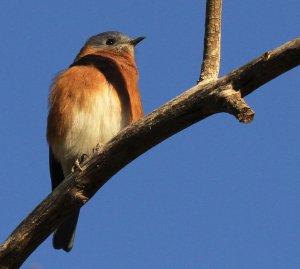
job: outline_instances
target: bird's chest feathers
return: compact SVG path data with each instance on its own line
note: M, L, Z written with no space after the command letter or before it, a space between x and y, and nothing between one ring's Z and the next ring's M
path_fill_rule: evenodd
M109 86L101 89L101 91L91 94L86 101L89 104L86 108L82 109L80 107L74 106L72 115L71 126L68 136L70 140L74 135L78 136L77 143L78 143L80 139L83 144L85 140L100 140L100 142L105 142L109 139L125 126L125 115L123 115L121 103L119 98L115 91ZM79 137L84 133L84 138Z
M108 84L104 87L102 86L100 90L84 95L85 100L80 101L86 105L78 104L74 103L70 109L69 127L66 131L64 139L56 149L57 154L59 158L67 159L81 156L83 154L90 154L92 150L96 145L105 143L109 140L128 124L128 119L126 111L123 111L121 102L115 90Z
M49 100L50 108L48 119L47 136L48 142L52 149L55 156L58 160L69 159L79 157L83 154L90 154L93 148L98 144L104 144L130 123L140 118L143 114L137 83L137 72L135 66L126 65L125 61L118 68L113 60L108 66L106 61L100 60L94 65L81 65L72 67L58 75L52 86Z

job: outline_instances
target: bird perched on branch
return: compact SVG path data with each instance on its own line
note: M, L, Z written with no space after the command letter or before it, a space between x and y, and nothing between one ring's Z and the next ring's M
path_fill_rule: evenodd
M47 129L47 139L49 146L50 173L52 182L52 189L56 188L71 171L82 155L90 155L97 146L105 143L126 126L142 117L143 112L138 85L138 73L135 61L134 48L144 37L132 39L120 32L105 32L89 38L69 68L57 75L51 86L49 100L49 111ZM54 248L64 250L68 252L72 249L77 221L79 214L79 209L63 221L54 233L53 242Z

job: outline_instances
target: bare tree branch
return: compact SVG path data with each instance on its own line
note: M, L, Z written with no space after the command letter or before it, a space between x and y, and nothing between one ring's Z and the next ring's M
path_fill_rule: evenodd
M210 79L214 79L218 78L219 71L220 67L220 59L221 37L221 27L222 5L222 0L207 0L206 5L206 16L205 27L204 46L203 59L200 76L198 82Z
M133 160L154 146L185 128L216 113L224 112L232 114L242 122L250 122L253 118L253 112L242 98L267 82L300 64L300 37L268 52L221 78L200 83L164 105L122 131L104 146L98 154L83 164L83 172L78 171L70 175L43 201L29 214L0 247L0 269L18 268L27 258L56 228L64 220L65 215L82 206L117 172Z

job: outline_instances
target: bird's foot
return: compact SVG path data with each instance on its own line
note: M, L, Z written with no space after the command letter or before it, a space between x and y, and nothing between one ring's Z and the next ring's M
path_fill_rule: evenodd
M80 158L78 160L77 158L72 168L72 172L75 172L77 168L81 173L83 170L81 166L82 163L90 157L86 154L82 154Z
M81 166L80 167L80 163L78 159L77 158L72 168L72 172L73 174L76 170L77 169L82 172L83 170Z
M82 172L83 171L83 167L82 169L81 164L87 160L90 156L86 154L82 154L80 158L76 159L76 160L72 168L72 172L75 172L77 169ZM93 154L98 153L100 152L102 147L103 147L104 144L98 143L97 144L92 150Z
M93 153L96 154L94 153L98 153L102 150L101 149L104 145L105 144L98 143L97 144L93 149Z
M88 159L89 157L90 156L86 154L82 154L80 158L80 163L82 163Z

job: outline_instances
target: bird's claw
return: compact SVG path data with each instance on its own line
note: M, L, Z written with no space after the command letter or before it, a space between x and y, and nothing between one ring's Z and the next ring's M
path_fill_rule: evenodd
M89 155L85 154L82 154L80 158L76 159L76 160L72 168L72 172L74 172L78 169L81 173L83 170L83 169L80 164L81 164L89 158ZM93 154L98 153L99 153L104 144L98 143L92 150Z
M104 144L98 143L97 144L93 149L93 153L99 153Z
M82 172L83 170L81 166L80 167L80 163L78 159L77 158L72 168L72 170L73 174L76 170L77 169Z
M88 159L89 157L90 156L86 154L82 154L80 158L80 163L82 163Z
M81 164L90 157L86 154L82 154L80 158L78 160L77 158L72 168L72 172L75 172L77 168L81 173L83 170L83 169L80 164Z

